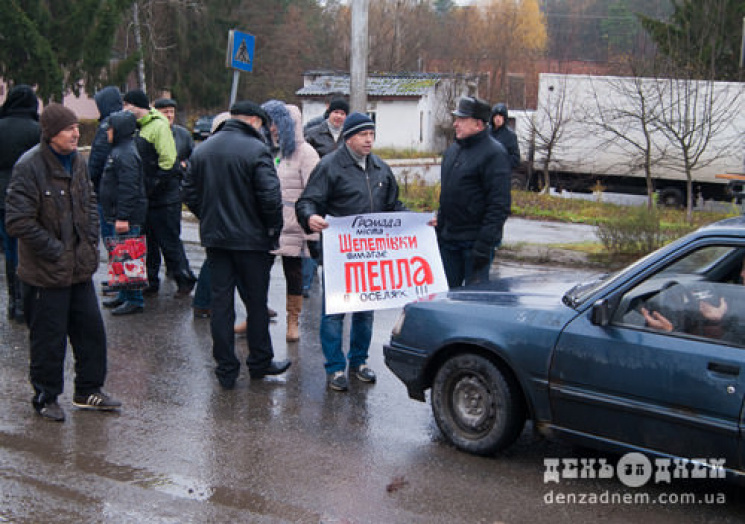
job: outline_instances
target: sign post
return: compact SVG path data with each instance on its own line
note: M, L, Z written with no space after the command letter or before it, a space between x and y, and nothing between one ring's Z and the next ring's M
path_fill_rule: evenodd
M255 44L255 37L247 33L241 32L237 30L229 30L226 58L226 67L231 68L234 70L229 107L233 105L236 99L239 76L240 71L251 72L253 67Z

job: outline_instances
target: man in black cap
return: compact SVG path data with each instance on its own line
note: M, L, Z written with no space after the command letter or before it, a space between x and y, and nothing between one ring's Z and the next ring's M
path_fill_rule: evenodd
M121 404L102 391L106 375L107 355L105 331L92 278L99 264L98 240L99 226L96 199L84 159L77 152L79 136L78 120L73 112L60 104L50 103L41 114L41 142L22 156L14 166L6 198L6 226L9 233L18 238L19 246L18 276L25 284L26 321L29 328L30 354L30 380L34 390L33 407L44 418L62 422L66 416L56 400L64 388L64 362L68 338L71 343L75 360L75 386L73 405L86 409L111 410L119 408Z
M452 288L467 284L488 281L494 248L501 242L503 226L510 213L511 200L510 163L505 148L490 136L488 125L491 114L490 106L484 101L474 97L464 97L459 100L458 107L453 113L456 140L445 152L442 163L440 205L435 222L439 247L448 284Z
M145 227L148 253L153 255L148 257L148 276L149 284L142 294L149 295L158 293L160 286L159 272L161 251L169 274L177 283L177 296L188 296L196 284L196 277L191 270L180 236L181 232L181 198L180 189L182 173L177 162L177 150L169 122L163 114L155 108L151 108L146 94L138 88L127 92L123 98L124 108L135 114L140 131L136 141L137 148L143 162L148 201L148 212Z
M344 144L321 160L312 172L308 183L301 196L296 203L296 214L299 222L307 233L321 232L329 226L324 216L342 217L356 214L401 211L406 209L398 199L398 185L390 168L382 159L371 153L375 135L375 123L366 115L355 112L345 119L343 130ZM348 360L349 375L363 382L372 383L376 381L376 375L367 364L368 353L372 335L373 311L352 312L349 352L346 361L342 348L342 341L344 314L322 314L320 332L322 349L326 360L327 386L334 391L345 391L349 388L346 371Z
M346 118L349 113L349 104L342 98L336 98L330 101L328 108L326 112L327 116L325 120L318 125L308 129L305 135L306 140L318 153L320 157L323 157L336 149L343 142L342 129Z
M194 142L190 132L184 127L175 123L175 118L177 105L176 101L170 98L160 98L154 102L153 107L162 113L168 121L173 135L177 154L177 165L183 171L185 171L186 163L194 148Z
M270 275L273 257L269 252L277 248L283 224L280 184L269 148L263 140L261 129L269 120L262 108L253 102L239 101L230 108L231 118L224 123L221 130L195 149L188 166L183 191L185 202L199 220L201 244L206 248L211 270L211 329L217 378L223 388L230 389L234 387L240 371L240 362L236 356L234 329L235 317L234 298L236 286L248 312L246 339L250 350L246 362L252 380L284 373L290 366L290 361L275 361L270 333L267 304Z

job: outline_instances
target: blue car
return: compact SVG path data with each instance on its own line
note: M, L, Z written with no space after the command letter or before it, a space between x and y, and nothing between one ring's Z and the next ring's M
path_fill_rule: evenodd
M384 350L386 364L405 385L410 398L425 402L425 391L431 389L431 406L438 426L448 440L464 451L485 456L513 444L530 418L538 431L608 451L635 451L665 457L725 459L727 471L745 472L744 412L745 388L745 218L737 217L704 227L649 255L618 272L568 289L518 278L494 281L480 287L460 288L405 307Z

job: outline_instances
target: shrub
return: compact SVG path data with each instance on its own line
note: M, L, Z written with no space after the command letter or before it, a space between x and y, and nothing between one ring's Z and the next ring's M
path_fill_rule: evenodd
M642 255L652 252L667 243L695 229L696 227L678 224L663 226L660 212L656 206L650 210L643 206L629 206L624 214L618 215L613 218L599 223L596 235L607 252L616 255Z

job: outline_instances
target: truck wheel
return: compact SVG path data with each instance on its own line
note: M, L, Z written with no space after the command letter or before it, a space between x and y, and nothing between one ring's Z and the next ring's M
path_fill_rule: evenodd
M434 416L439 428L447 439L458 448L464 451L479 455L490 455L512 444L522 431L525 421L525 413L524 404L518 388L511 383L494 363L481 356L472 354L463 354L454 357L445 362L436 374L432 389L432 407Z
M660 190L658 202L661 207L680 208L684 206L685 200L684 192L680 189L675 187L667 187Z

